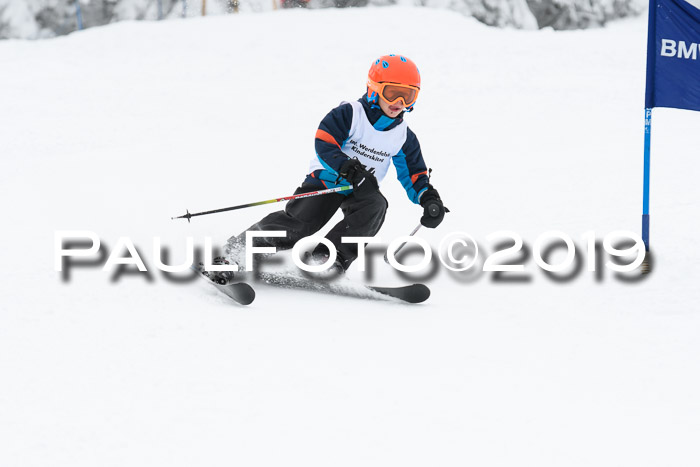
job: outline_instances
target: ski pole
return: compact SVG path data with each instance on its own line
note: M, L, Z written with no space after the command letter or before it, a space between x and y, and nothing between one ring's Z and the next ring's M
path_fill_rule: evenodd
M428 212L431 217L437 217L439 214L439 209L437 205L433 204L428 207ZM421 227L423 225L419 223L418 226L407 236L414 236ZM404 242L394 251L394 255L395 255L409 242ZM428 168L428 181L430 181L431 176L432 172L432 168ZM384 256L384 260L387 264L389 263L388 254L388 250ZM450 211L446 209L446 213Z
M435 205L431 205L429 208L429 215L432 217L437 217L439 214L439 208ZM413 231L408 236L412 236L416 234L418 230L423 226L419 223ZM404 242L394 251L394 255L395 255L409 242ZM389 263L388 254L388 250L384 256L384 260L387 264Z
M206 215L223 212L272 203L322 195L344 191L353 189L351 185L347 185L329 189L298 194L262 201L240 205L225 208L195 213L191 213L187 210L186 214L180 216L170 218L172 219L178 219L183 218L188 220L189 223L192 217Z
M415 235L420 228L421 228L422 224L419 223L417 227L408 235L411 236ZM394 251L394 255L395 255L409 242L404 242ZM388 265L389 263L388 254L388 250L384 256L384 260Z

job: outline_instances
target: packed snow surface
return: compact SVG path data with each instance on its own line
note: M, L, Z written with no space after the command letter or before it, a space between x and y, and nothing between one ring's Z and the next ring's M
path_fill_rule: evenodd
M600 241L615 229L639 232L641 213L646 20L640 18L597 30L564 33L491 29L454 12L395 7L339 10L294 11L156 22L126 22L41 42L0 42L0 121L3 239L2 298L0 302L0 466L231 466L696 466L700 461L700 338L698 134L700 114L657 108L653 114L651 195L653 272L641 280L623 281L601 263L599 276L587 270L584 233L592 230ZM250 307L238 307L201 281L181 283L166 279L155 267L153 239L159 236L174 265L185 258L186 236L201 246L208 235L218 246L281 204L173 222L171 216L291 195L306 174L318 122L332 107L362 95L368 67L378 55L395 52L411 57L421 69L423 85L416 109L406 119L419 138L436 187L451 211L438 229L418 231L435 249L449 232L466 231L480 243L483 261L499 240L488 235L505 229L521 235L529 251L506 258L525 265L526 282L496 281L493 273L454 274L434 260L434 273L402 277L382 260L383 249L368 257L368 274L351 267L348 279L386 285L426 282L434 293L425 304L414 306L257 286L258 297ZM69 281L54 270L55 231L88 230L99 236L107 256L124 236L132 239L151 274L102 272L99 266L71 268ZM533 261L533 244L541 233L560 230L575 240L583 267L566 282L549 279ZM385 245L416 227L422 209L411 204L391 171L381 187L391 206L380 235Z

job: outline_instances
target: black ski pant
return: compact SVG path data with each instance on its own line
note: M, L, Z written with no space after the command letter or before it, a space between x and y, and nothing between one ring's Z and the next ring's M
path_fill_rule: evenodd
M301 239L314 234L324 227L338 210L342 210L344 218L331 229L326 236L336 248L339 260L345 269L358 257L358 244L340 242L342 237L371 237L377 235L384 221L388 203L380 191L358 198L354 194L346 195L335 193L304 198L289 201L284 210L271 213L248 229L256 231L286 231L286 237L267 237L256 239L255 246L273 246L281 250L290 249ZM316 186L304 184L296 190L295 194L319 190ZM324 246L320 244L316 251L325 251Z

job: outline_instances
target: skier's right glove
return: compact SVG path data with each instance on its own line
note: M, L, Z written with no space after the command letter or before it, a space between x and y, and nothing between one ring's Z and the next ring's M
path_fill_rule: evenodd
M429 187L420 197L420 204L424 209L424 213L420 220L422 225L429 228L436 228L443 220L446 212L449 212L449 209L445 208L441 200L438 192L430 184Z
M339 174L353 185L353 193L358 198L366 197L378 191L378 183L374 174L370 171L357 159L350 159L341 166Z

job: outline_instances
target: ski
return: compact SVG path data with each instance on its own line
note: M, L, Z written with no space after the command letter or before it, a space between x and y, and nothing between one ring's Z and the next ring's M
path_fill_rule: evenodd
M350 281L346 279L327 281L314 280L310 278L292 274L260 272L256 274L257 279L263 283L268 285L290 289L298 289L336 295L367 299L395 301L414 304L426 301L430 295L430 290L425 284L415 284L399 287L376 287Z
M228 282L229 276L217 276L219 275L210 276L208 272L204 270L202 263L198 266L192 265L191 269L196 272L198 276L214 287L222 293L241 305L249 305L255 300L255 291L250 285L244 282L240 282L232 283Z
M390 296L411 304L421 303L425 301L430 297L431 291L426 285L419 283L409 285L400 287L382 287L366 286L367 288L385 295Z

